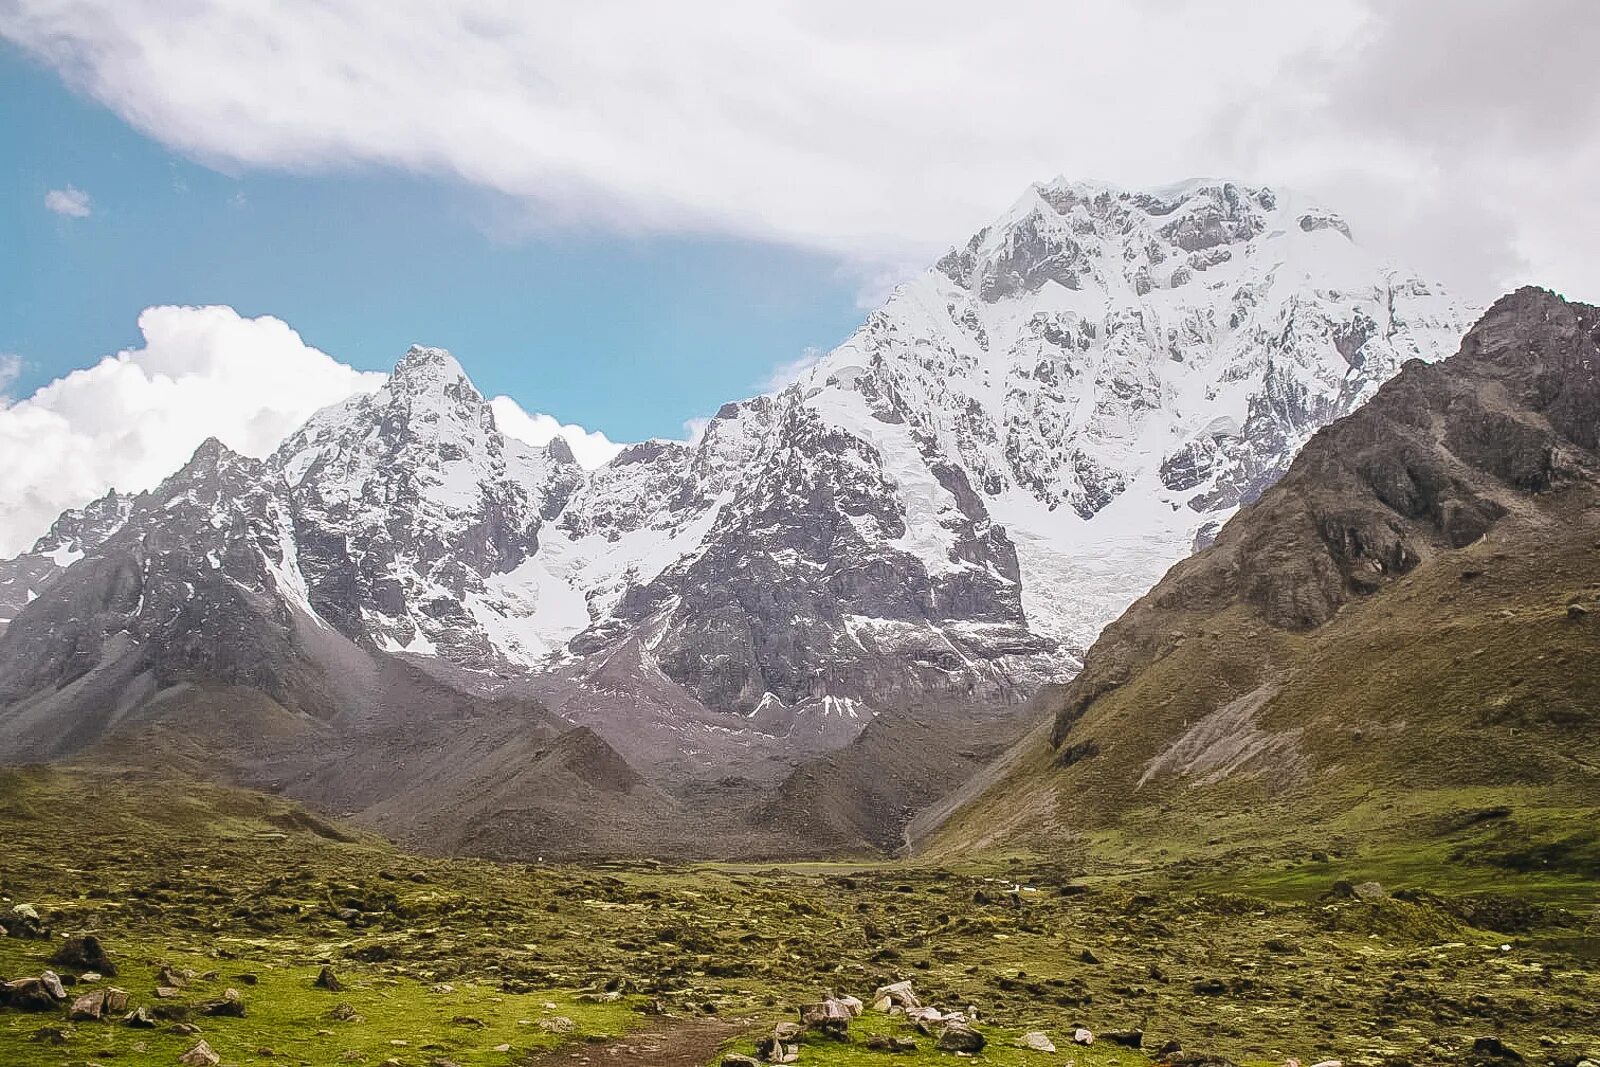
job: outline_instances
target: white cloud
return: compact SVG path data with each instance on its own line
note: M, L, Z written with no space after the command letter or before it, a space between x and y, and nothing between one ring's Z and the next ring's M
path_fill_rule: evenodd
M497 427L506 435L536 446L543 446L558 435L566 441L579 464L587 469L593 469L603 465L621 451L624 446L613 442L601 431L591 431L574 424L563 424L548 414L526 412L512 397L501 395L490 400Z
M359 391L378 388L386 376L356 371L308 345L286 323L272 317L244 318L229 307L170 307L149 307L138 319L144 343L49 383L27 398L0 410L0 519L0 554L9 556L29 547L63 509L82 505L114 487L127 492L150 488L183 464L205 437L215 436L240 453L263 457L315 410Z
M20 376L23 368L23 362L20 356L12 353L0 352L0 409L7 407L12 401L10 390Z
M61 216L73 218L85 218L91 216L92 210L90 195L69 184L66 188L48 190L44 199L44 204L47 209Z
M862 277L926 261L995 215L1029 182L1063 174L1144 186L1206 173L1297 185L1352 217L1368 243L1387 238L1416 267L1484 287L1525 272L1580 293L1600 291L1600 264L1572 239L1600 210L1587 192L1600 182L1600 121L1594 121L1600 28L1591 0L1341 0L1287 5L1275 0L1034 0L979 9L961 0L863 4L843 0L630 2L603 0L562 7L495 0L285 0L269 5L200 0L12 0L0 4L0 31L142 129L195 157L232 168L339 169L374 163L461 179L534 206L539 222L727 233L824 249L857 266Z
M807 347L799 357L774 367L760 387L764 393L778 393L802 377L820 362L825 354L822 350L814 347Z
M701 441L707 428L712 420L710 416L695 416L683 421L684 441L691 445L698 445Z

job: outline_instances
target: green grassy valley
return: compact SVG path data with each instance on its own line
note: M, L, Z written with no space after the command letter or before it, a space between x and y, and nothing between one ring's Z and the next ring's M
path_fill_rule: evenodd
M1 977L12 980L58 971L67 999L40 1012L0 1007L0 1061L14 1065L177 1064L203 1040L225 1064L465 1065L616 1063L695 1065L757 1053L756 1041L827 993L864 998L891 981L909 980L924 1004L969 1013L987 1043L972 1061L996 1064L1286 1063L1510 1063L1478 1040L1492 1037L1530 1062L1576 1063L1600 1049L1600 882L1574 874L1451 860L1455 849L1487 854L1523 812L1474 816L1408 855L1338 837L1273 859L1228 845L1247 826L1217 826L1215 845L1098 839L1079 864L992 855L982 861L671 867L650 863L582 867L418 858L262 795L152 777L23 768L0 775ZM813 1031L800 1039L798 1063L958 1063L937 1046L941 1030L867 1008L840 1041ZM96 936L117 972L97 980L53 959L69 937ZM100 1020L69 1019L74 999L111 985L128 993L127 1007ZM1056 1055L1016 1047L1025 1032L1044 1031L1061 1051ZM1543 810L1550 843L1584 828ZM1118 850L1146 857L1142 869L1097 860ZM914 1041L912 1051L877 1051L875 1036ZM1451 803L1480 814L1485 796L1459 795ZM1089 1047L1072 1044L1079 1026L1098 1035ZM1137 1049L1107 1035L1139 1030ZM1380 876L1385 890L1350 883ZM338 989L316 984L325 967Z

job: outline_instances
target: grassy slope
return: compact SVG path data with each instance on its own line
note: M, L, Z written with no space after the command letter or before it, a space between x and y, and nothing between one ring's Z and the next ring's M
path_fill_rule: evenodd
M1037 737L1014 771L938 830L925 849L934 858L992 850L1073 857L1100 869L1125 872L1192 861L1228 879L1281 894L1315 889L1295 873L1313 850L1331 854L1323 872L1433 885L1457 891L1509 886L1520 892L1592 904L1600 878L1600 660L1600 611L1573 621L1566 610L1572 601L1600 609L1600 513L1575 506L1540 527L1508 523L1470 548L1438 555L1376 597L1351 603L1329 624L1305 634L1272 629L1235 607L1216 617L1168 613L1167 622L1185 635L1175 650L1096 702L1066 738L1066 745L1094 742L1099 754L1060 769L1049 746ZM1196 722L1253 691L1270 694L1252 721L1280 745L1217 781L1200 785L1205 771L1157 773L1139 784L1148 767Z
M1170 1038L1253 1065L1339 1056L1351 1064L1445 1060L1470 1034L1496 1032L1531 1052L1549 1031L1573 1052L1600 1047L1600 979L1593 970L1594 918L1507 902L1297 900L1336 878L1338 864L1279 873L1304 884L1261 886L1284 899L1239 896L1217 870L1210 885L1182 865L1136 879L1097 878L1088 892L1064 892L1075 873L1059 865L997 861L951 870L930 866L550 867L420 859L321 822L273 797L148 779L38 770L0 774L0 896L37 905L60 935L95 930L124 970L115 981L148 1006L160 964L219 972L184 992L183 1001L207 1000L231 984L246 995L245 1019L193 1018L228 1063L398 1063L422 1067L441 1057L463 1065L532 1064L555 1039L536 1024L556 1013L576 1020L572 1041L673 1023L636 1012L654 999L677 1020L715 1011L755 1034L827 988L864 995L883 981L909 976L928 1000L947 1008L977 1005L993 1045L982 1061L1010 1066L1049 1060L1008 1047L1021 1030L1047 1029L1060 1045L1078 1023L1098 1030L1142 1026L1156 1045ZM29 1040L40 1026L64 1026L63 1019L0 1010L0 1063L169 1065L194 1038L106 1023L75 1023L65 1047ZM802 1061L832 1067L878 1061L859 1040L866 1032L904 1032L897 1020L870 1016L856 1023L854 1043L809 1042ZM54 947L50 942L0 938L0 975L37 974ZM1071 1054L1080 1063L1138 1065L1145 1055L1101 1045ZM332 994L309 985L321 963L331 961L349 988ZM954 1063L927 1040L901 1063ZM581 999L621 980L628 992L615 1003ZM328 1011L347 1002L361 1021L334 1021ZM1215 979L1226 992L1197 994L1194 982Z

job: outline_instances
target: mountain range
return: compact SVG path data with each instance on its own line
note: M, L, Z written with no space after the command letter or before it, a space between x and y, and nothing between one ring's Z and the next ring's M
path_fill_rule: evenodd
M1108 653L1082 658L1103 628L1191 550L1230 551L1233 512L1265 497L1312 434L1357 410L1404 367L1454 352L1473 312L1441 288L1365 253L1339 216L1281 191L1212 180L1141 192L1060 179L1033 187L1001 217L898 290L849 338L783 391L725 404L696 441L635 443L596 471L584 471L561 440L535 448L506 435L458 362L441 348L411 348L382 388L321 411L262 460L210 441L155 490L108 496L62 516L32 550L0 566L0 758L166 761L294 796L434 849L520 856L542 853L784 854L895 843L908 818L997 755L1081 666L1072 701L1103 677ZM1451 500L1445 537L1487 528L1489 503ZM1284 594L1302 626L1334 608L1299 589Z

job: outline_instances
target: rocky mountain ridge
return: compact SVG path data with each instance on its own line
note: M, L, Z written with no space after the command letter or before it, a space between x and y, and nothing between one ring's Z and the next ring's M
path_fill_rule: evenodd
M441 349L413 347L383 388L319 412L264 461L235 456L213 441L156 491L108 498L65 516L31 553L0 564L0 597L10 621L0 640L0 708L19 736L65 753L180 686L246 687L319 722L378 714L366 687L390 659L405 660L467 694L538 701L558 726L589 728L649 780L785 779L804 760L847 744L881 713L931 703L979 718L1017 707L1046 682L1070 675L1098 629L1227 516L1273 481L1312 431L1356 407L1406 360L1442 357L1465 327L1465 310L1445 292L1363 254L1338 217L1272 190L1208 181L1144 193L1059 180L1033 188L999 220L899 290L846 341L784 391L723 406L696 443L645 441L586 473L559 440L539 449L506 436L457 361Z
M1179 563L1098 638L1078 676L1041 700L1049 723L956 799L919 831L938 848L1031 847L1052 851L1111 832L1172 842L1220 856L1230 847L1283 848L1316 837L1370 850L1397 839L1413 854L1473 823L1463 807L1505 820L1494 846L1512 856L1542 839L1540 869L1584 875L1596 869L1590 822L1596 793L1594 623L1600 611L1600 309L1527 287L1496 301L1446 362L1410 362L1361 409L1315 434L1279 481L1228 522L1210 547Z

